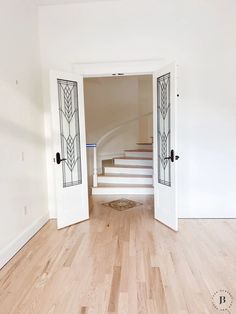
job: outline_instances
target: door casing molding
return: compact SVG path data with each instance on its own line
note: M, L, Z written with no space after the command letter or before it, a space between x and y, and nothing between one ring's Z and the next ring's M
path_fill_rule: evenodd
M84 78L89 77L107 77L127 75L140 75L151 74L160 68L164 65L169 63L172 61L162 58L154 59L123 61L99 62L89 63L72 63L72 71L83 76Z

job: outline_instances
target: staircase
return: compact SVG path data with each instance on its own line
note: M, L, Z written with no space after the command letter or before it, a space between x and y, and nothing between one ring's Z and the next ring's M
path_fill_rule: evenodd
M95 195L123 194L144 194L148 195L153 194L153 153L152 149L137 149L135 150L126 150L123 157L119 157L112 159L114 160L104 162L103 170L102 174L98 175L97 179L98 185L92 188L92 194Z

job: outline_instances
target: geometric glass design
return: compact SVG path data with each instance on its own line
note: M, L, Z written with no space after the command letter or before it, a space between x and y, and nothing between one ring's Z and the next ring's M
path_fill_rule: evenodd
M157 118L158 124L157 122L158 146L158 182L164 185L171 186L171 163L170 159L164 159L170 155L171 151L171 146L170 137L171 133L170 124L170 112L171 108L170 91L170 73L169 73L157 78Z
M61 158L66 160L62 162L63 188L81 184L82 182L81 163L79 122L78 99L78 87L77 82L59 79L57 80L58 86L59 112L60 126L61 152Z

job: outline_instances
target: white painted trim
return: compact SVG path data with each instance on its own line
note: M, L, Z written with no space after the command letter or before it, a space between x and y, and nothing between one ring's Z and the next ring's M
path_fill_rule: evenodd
M105 174L121 174L140 175L153 175L153 170L150 166L150 168L146 168L138 167L138 166L134 168L132 167L126 167L128 166L122 167L115 167L105 166Z
M137 185L153 185L153 181L152 176L148 177L149 176L141 176L143 175L137 176L131 176L133 175L127 176L129 175L124 176L120 175L121 176L114 175L116 176L108 175L110 176L104 175L100 176L98 176L98 183L101 184L118 184Z
M235 209L229 209L225 208L223 212L222 210L221 212L213 210L210 213L209 209L207 210L203 208L199 208L199 209L194 211L194 215L190 210L190 212L185 214L180 212L178 218L181 219L236 219L236 216Z
M45 215L41 217L28 227L18 236L13 240L4 248L0 251L0 269L21 249L45 224L46 224L49 219L48 214Z
M141 75L148 74L152 75L153 73L164 65L170 63L170 60L163 58L159 58L157 59L133 60L127 60L104 62L105 61L97 62L88 62L72 63L71 68L72 72L80 75L84 77L93 77L112 76L112 73L125 73L125 75ZM57 210L55 207L55 211L50 210L50 218L57 218ZM101 158L107 158L108 155L104 155L107 157L99 156L100 160L98 158L98 172L102 171L101 170ZM55 184L55 179L56 181L54 170L52 174ZM50 163L50 168L53 167ZM54 205L56 201L54 198ZM53 145L49 149L54 145L50 144L48 145Z
M49 219L57 219L57 216L56 209L57 208L53 209L50 211L49 212Z
M100 187L92 188L92 195L153 195L154 191L153 187L139 187L135 186L137 187Z
M114 76L111 74L116 74L121 73L125 75L138 75L151 74L160 68L165 64L171 63L170 61L164 58L160 58L158 59L136 60L112 61L110 62L76 63L72 64L72 71L85 77L91 77Z

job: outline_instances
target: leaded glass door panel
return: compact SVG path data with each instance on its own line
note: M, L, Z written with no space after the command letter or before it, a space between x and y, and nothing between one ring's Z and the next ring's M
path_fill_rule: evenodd
M78 83L74 81L58 79L57 81L58 87L58 105L60 124L60 129L61 151L63 161L62 164L63 187L70 187L75 185L82 184L81 161L80 133L79 129L80 127L80 121L78 105Z
M175 155L176 149L176 105L177 103L176 64L171 64L153 73L153 123L154 145L154 208L155 206L154 214L155 218L174 230L178 230L178 221L176 197L176 169L178 156Z
M87 169L86 152L85 126L84 107L83 84L83 78L73 74L67 74L63 73L51 72L50 79L51 112L52 116L54 165L54 179L55 195L57 214L57 222L58 228L62 228L89 218L88 203Z

